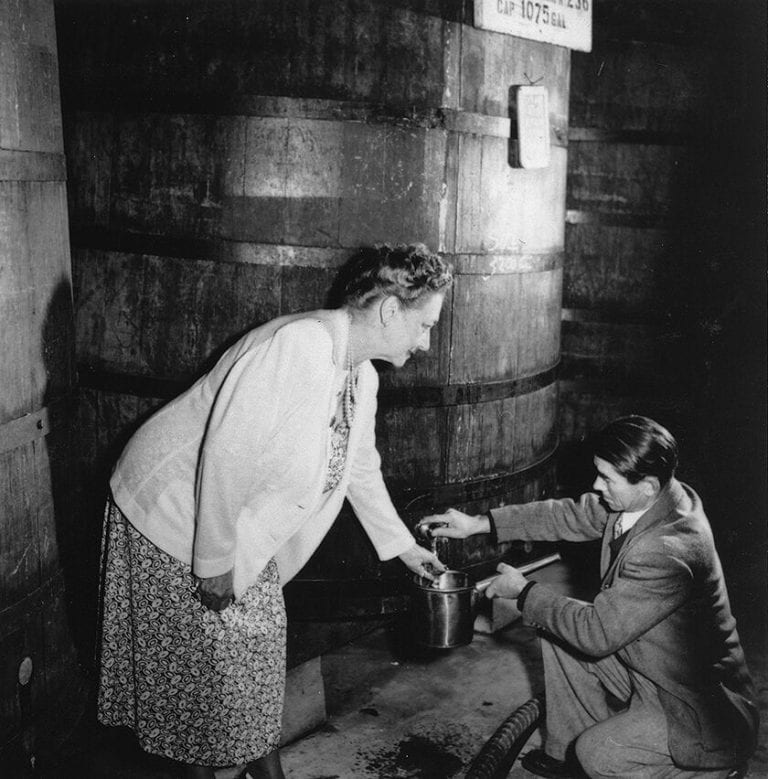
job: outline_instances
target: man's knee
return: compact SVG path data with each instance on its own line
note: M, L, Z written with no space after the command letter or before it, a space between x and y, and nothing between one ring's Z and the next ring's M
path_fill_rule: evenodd
M575 752L581 766L587 775L591 777L597 777L622 776L622 771L626 771L626 765L623 763L618 745L609 737L603 728L596 726L585 730L577 739L575 743Z

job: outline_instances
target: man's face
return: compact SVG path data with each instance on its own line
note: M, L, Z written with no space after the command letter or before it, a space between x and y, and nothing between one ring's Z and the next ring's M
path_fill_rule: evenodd
M601 458L594 457L593 461L598 474L593 485L593 489L600 494L603 501L611 511L622 512L622 511L631 512L643 510L650 506L655 496L652 484L646 478L635 484L631 483L610 464Z

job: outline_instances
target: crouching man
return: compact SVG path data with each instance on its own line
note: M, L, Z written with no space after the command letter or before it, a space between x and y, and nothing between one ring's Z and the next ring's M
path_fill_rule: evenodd
M613 421L597 435L594 444L595 492L583 495L578 502L567 499L506 506L477 517L453 510L422 519L436 537L462 538L479 533L496 533L499 540L584 541L602 539L600 569L602 585L592 604L577 600L525 579L515 568L501 563L501 574L486 591L488 597L515 598L526 622L541 629L546 701L546 739L544 749L527 753L522 763L530 772L547 777L581 776L580 767L591 777L724 777L747 760L756 746L757 715L748 674L711 529L699 497L690 487L674 479L678 446L668 431L652 420L634 415Z

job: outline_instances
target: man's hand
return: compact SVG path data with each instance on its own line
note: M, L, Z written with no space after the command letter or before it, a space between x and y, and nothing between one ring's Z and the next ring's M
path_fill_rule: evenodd
M497 567L497 571L501 574L485 589L485 596L489 598L494 598L498 597L502 598L515 599L526 585L529 581L517 569L504 563L500 563Z
M210 610L220 612L229 606L234 599L233 590L233 572L231 570L226 573L218 576L207 578L198 578L197 594L202 604Z
M469 515L451 508L443 514L427 516L421 519L417 526L417 530L425 535L461 539L477 534L490 532L490 521L486 515Z
M448 569L438 558L433 552L418 545L414 544L411 548L399 556L399 559L412 571L419 576L432 581L436 580L436 574L438 575Z

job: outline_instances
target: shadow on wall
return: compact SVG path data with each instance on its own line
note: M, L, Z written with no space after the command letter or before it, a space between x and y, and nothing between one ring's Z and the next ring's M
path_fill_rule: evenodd
M75 345L72 289L69 280L62 278L56 285L50 298L42 326L40 346L45 375L44 405L49 411L51 432L47 440L52 505L55 522L55 545L59 568L64 582L64 608L69 634L77 656L77 664L84 675L88 673L92 653L95 604L92 589L91 572L94 566L93 553L93 531L83 519L81 496L85 486L79 462L79 426L77 422L77 389L74 365Z
M3 667L0 748L3 775L25 777L35 764L42 765L71 733L85 709L86 685L83 670L84 622L79 618L80 572L85 568L82 550L87 544L87 531L78 523L77 493L81 483L74 465L77 442L74 409L74 336L71 285L66 277L49 286L44 278L35 294L50 296L44 315L38 320L31 309L27 326L41 322L40 333L23 333L19 343L26 354L16 354L27 363L17 366L22 388L27 381L35 411L36 427L20 441L13 443L3 464L10 503L1 507L11 519L11 536L5 540L4 559L9 566L3 573L4 596L13 595L16 601L0 604L3 625L0 633Z

